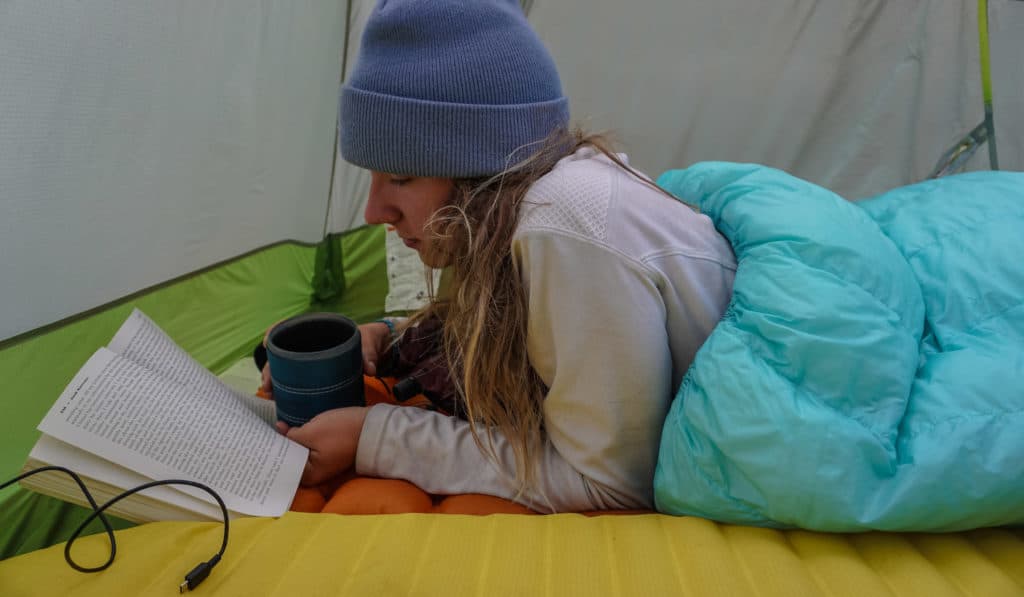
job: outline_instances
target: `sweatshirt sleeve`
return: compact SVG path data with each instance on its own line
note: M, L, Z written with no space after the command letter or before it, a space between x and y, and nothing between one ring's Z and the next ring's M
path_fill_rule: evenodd
M545 439L535 462L536 484L519 495L513 482L515 461L509 441L497 432L490 434L498 462L492 462L475 444L467 422L419 409L378 405L369 410L359 442L356 469L360 474L407 479L432 494L483 493L515 500L542 511L573 511L653 507L652 483L662 424L671 399L671 360L666 331L666 315L655 277L640 263L590 240L542 229L519 236L513 245L529 295L528 351L531 363L549 389L543 406Z

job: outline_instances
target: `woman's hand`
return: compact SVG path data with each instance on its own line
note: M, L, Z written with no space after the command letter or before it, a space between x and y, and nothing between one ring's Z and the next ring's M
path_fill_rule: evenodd
M325 481L336 475L346 471L354 466L360 435L367 411L367 407L348 407L323 412L301 427L290 427L279 420L276 424L277 430L292 440L308 448L309 454L300 483L305 486L316 485Z
M377 376L377 365L388 350L392 339L390 329L387 324L380 322L374 322L359 326L362 344L363 369L365 374L371 376Z

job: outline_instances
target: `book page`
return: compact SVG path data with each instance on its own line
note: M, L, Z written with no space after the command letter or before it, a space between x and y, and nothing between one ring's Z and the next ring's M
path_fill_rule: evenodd
M99 504L126 489L154 480L47 435L42 435L29 454L29 460L42 464L63 466L90 480L87 485ZM138 495L150 496L162 502L190 511L192 515L188 517L161 516L159 520L170 520L174 519L193 520L200 518L216 521L221 520L222 514L219 506L212 502L195 498L170 486L157 486L145 490ZM83 504L86 499L70 476L58 471L34 476L22 481L22 485L31 487L41 475L54 474L52 485L66 486L71 495ZM95 486L96 481L119 489L111 495L103 495ZM123 500L130 503L136 496L132 496Z
M138 309L134 310L109 343L107 348L145 368L158 372L168 379L189 388L194 392L218 400L231 400L240 401L272 426L276 419L275 407L273 402L236 391L225 384L211 372L201 365L179 346L149 318Z
M167 382L162 376L102 347L76 375L38 427L40 431L153 479L184 478L205 483L218 492L230 509L245 514L261 516L280 516L290 506L309 451L279 434L237 400L217 400L184 386ZM182 486L181 491L208 501L213 499L201 490Z

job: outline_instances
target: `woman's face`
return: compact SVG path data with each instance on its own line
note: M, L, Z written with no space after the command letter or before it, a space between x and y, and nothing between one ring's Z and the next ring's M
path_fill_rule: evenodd
M407 246L416 250L426 265L433 267L442 267L447 264L428 262L432 254L437 255L438 251L427 251L429 241L425 226L430 217L438 210L450 202L454 191L454 183L452 179L407 176L371 171L371 184L365 212L365 218L368 224L384 224L392 226Z

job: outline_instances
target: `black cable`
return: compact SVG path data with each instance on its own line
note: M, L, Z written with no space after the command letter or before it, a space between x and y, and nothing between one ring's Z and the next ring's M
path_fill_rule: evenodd
M200 563L188 573L178 589L181 593L194 589L208 576L210 571L221 559L227 547L229 532L229 517L225 503L215 491L202 483L180 479L168 479L149 482L124 491L99 507L80 477L69 469L59 466L44 466L24 473L0 485L0 490L32 475L47 471L62 471L71 476L78 485L93 511L75 530L66 543L64 551L65 560L74 570L85 573L99 572L106 569L113 563L116 553L116 542L113 529L103 512L117 502L139 492L156 486L177 484L195 487L208 493L215 499L221 509L223 520L223 537L220 549L210 560ZM94 567L84 567L77 564L71 556L72 544L81 534L89 523L99 518L108 536L110 544L110 556L104 564Z
M51 470L67 472L77 484L88 501L94 513L100 511L99 507L79 476L72 471L63 467L55 466L46 466L31 470L3 483L0 487L1 490L23 479L35 474ZM65 559L72 568L81 572L95 572L105 569L110 566L116 556L116 544L113 529L108 520L105 516L100 515L100 519L108 536L111 547L111 552L108 561L100 567L90 568L84 568L76 564L70 557L70 546L73 539L69 540L65 550ZM75 536L81 533L82 526L76 531Z

